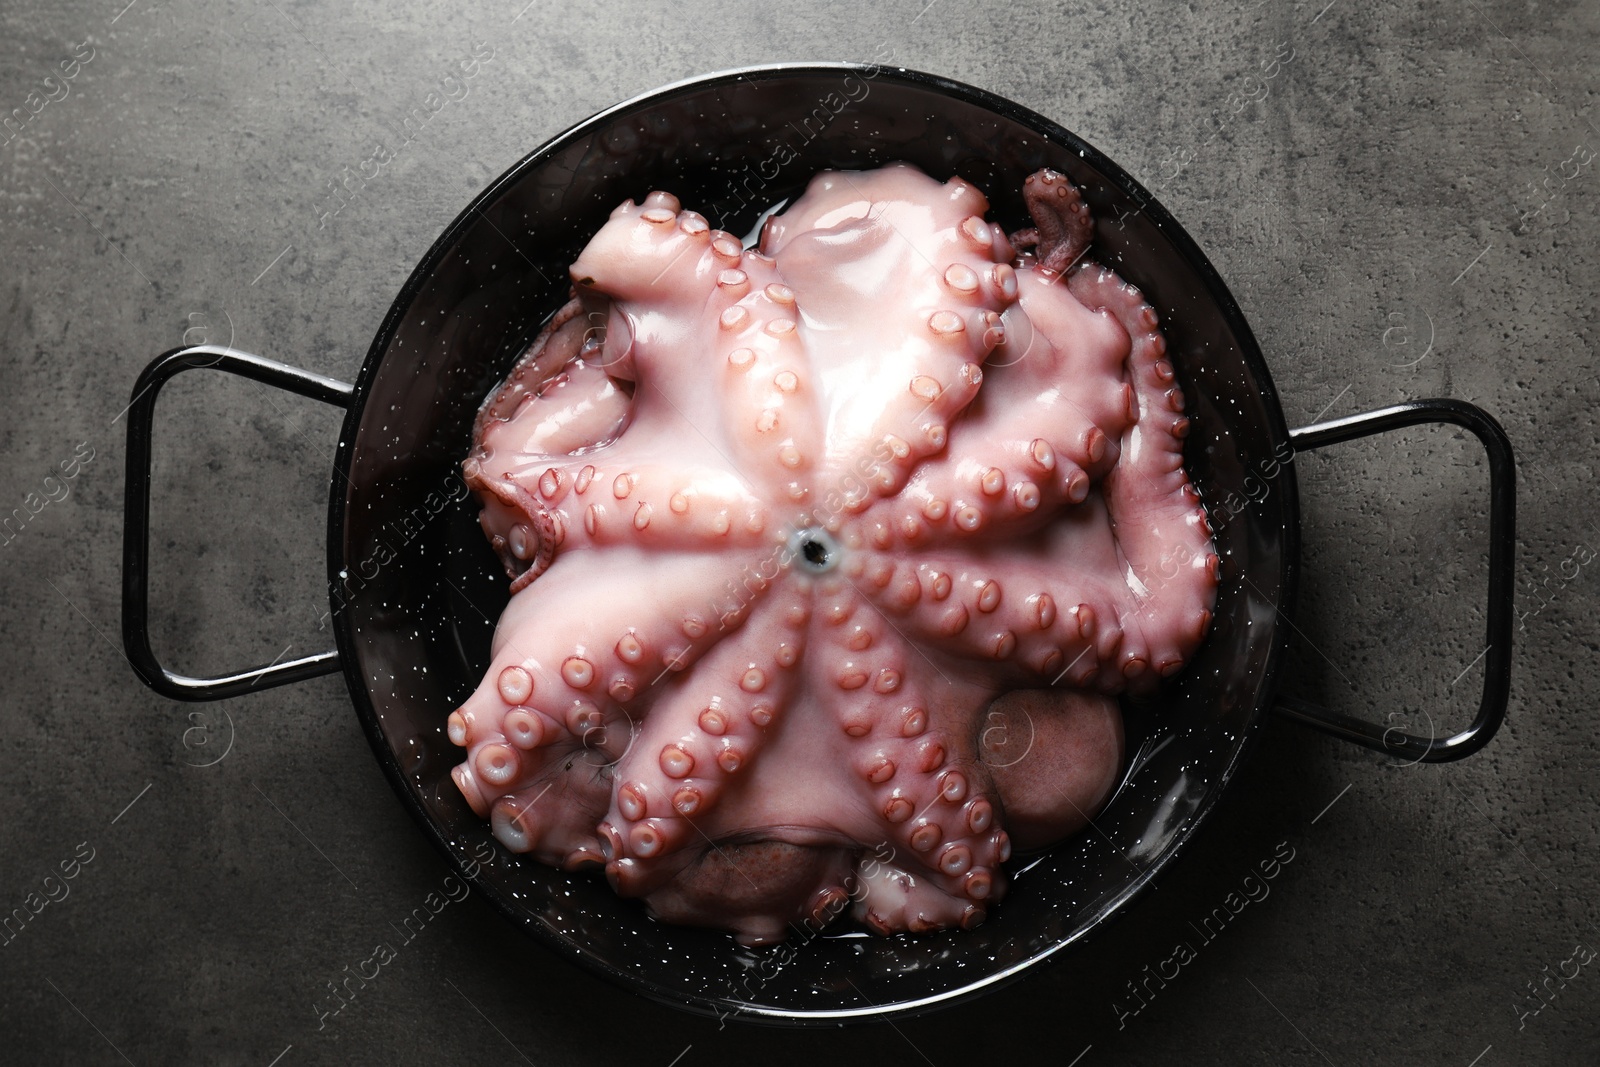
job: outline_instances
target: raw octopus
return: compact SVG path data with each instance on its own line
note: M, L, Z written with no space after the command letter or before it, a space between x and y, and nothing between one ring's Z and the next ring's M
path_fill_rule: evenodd
M881 934L974 926L1003 895L1011 852L1042 848L1085 826L1113 791L1124 759L1118 694L1149 692L1182 668L1208 633L1220 569L1203 508L1182 464L1188 419L1155 313L1136 289L1087 257L1094 223L1077 188L1049 169L1028 177L1023 196L1036 227L1007 236L976 186L897 165L867 172L820 172L749 249L664 191L618 207L571 267L574 294L482 408L464 473L483 505L479 522L512 581L484 682L448 720L449 739L468 750L453 779L504 847L568 869L599 865L618 894L640 898L658 920L723 928L745 944L766 944L846 913Z

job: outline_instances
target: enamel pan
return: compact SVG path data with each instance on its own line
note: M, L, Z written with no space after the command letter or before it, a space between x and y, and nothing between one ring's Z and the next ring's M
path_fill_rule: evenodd
M1501 724L1509 690L1515 473L1509 440L1488 413L1457 400L1422 400L1290 432L1261 352L1237 304L1202 252L1164 208L1112 161L1064 128L1012 102L941 77L882 67L810 65L757 67L681 82L612 107L553 138L493 182L439 237L396 298L353 385L225 347L190 347L161 355L138 378L129 414L123 629L126 652L141 678L160 694L183 700L217 699L342 671L363 729L397 796L453 866L531 939L637 993L693 1011L780 1023L829 1023L922 1011L992 990L1082 938L1144 893L1207 818L1271 710L1407 761L1451 761L1477 752ZM477 407L568 294L567 266L620 201L667 188L723 229L746 234L765 210L798 194L816 170L869 168L906 159L940 180L959 174L983 190L1007 230L1024 225L1023 178L1042 166L1064 171L1084 192L1098 222L1092 255L1141 288L1160 315L1192 421L1186 464L1211 514L1224 570L1213 631L1191 664L1151 704L1125 707L1130 766L1095 827L1040 855L1014 859L1012 890L977 930L885 938L833 931L764 950L743 949L723 934L660 924L612 892L599 874L557 871L503 851L459 795L447 772L461 757L445 736L445 719L481 679L508 584L481 533L459 472ZM1452 737L1418 737L1275 696L1300 566L1296 453L1419 423L1451 423L1473 432L1486 448L1491 486L1485 689L1475 723ZM158 388L178 372L205 367L235 374L346 409L329 486L327 570L337 650L212 678L181 677L160 665L151 649L147 623L150 448Z

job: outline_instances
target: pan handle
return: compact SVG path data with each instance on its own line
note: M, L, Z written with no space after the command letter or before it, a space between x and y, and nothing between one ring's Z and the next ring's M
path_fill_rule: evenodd
M1298 452L1423 423L1443 423L1461 426L1475 434L1486 449L1490 474L1489 576L1484 688L1477 715L1470 728L1447 738L1422 737L1338 713L1292 698L1279 698L1275 711L1340 738L1416 762L1451 762L1478 752L1495 734L1504 718L1509 697L1513 606L1513 559L1515 543L1515 462L1509 438L1494 418L1473 404L1451 399L1425 399L1294 430L1290 435L1291 445Z
M220 370L343 408L350 404L352 385L227 347L202 345L172 350L153 360L138 377L127 413L128 422L124 541L122 638L125 652L139 678L154 690L170 698L193 701L220 699L335 672L339 669L339 653L335 650L220 676L197 678L174 673L159 662L151 648L148 621L149 531L152 438L155 406L160 389L169 379L184 371L203 368Z

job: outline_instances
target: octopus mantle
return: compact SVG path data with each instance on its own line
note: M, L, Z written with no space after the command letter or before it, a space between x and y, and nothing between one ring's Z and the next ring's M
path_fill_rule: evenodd
M1218 568L1203 510L1182 466L1183 404L1153 310L1113 273L1084 258L1093 228L1086 205L1065 177L1041 170L1024 189L1037 228L1009 236L985 219L986 197L960 178L942 184L906 165L863 173L825 172L746 249L663 191L617 208L571 268L576 293L481 412L466 476L484 503L480 522L514 581L484 683L448 720L449 737L468 752L454 780L505 847L566 868L600 864L618 893L640 897L661 920L723 927L753 945L846 911L880 933L973 925L1002 894L1011 849L1043 847L1082 827L1111 793L1122 762L1118 693L1152 687L1181 668L1208 630Z

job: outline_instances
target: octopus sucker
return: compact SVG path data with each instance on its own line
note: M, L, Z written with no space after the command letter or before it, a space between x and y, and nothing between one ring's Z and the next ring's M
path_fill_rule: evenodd
M749 946L848 917L881 935L974 927L1002 903L1013 849L1039 850L1081 829L1106 801L1124 763L1119 695L1153 692L1184 669L1209 632L1221 570L1205 509L1182 463L1192 418L1153 303L1093 258L1094 219L1080 191L1061 173L1040 170L1021 189L1033 225L1006 235L976 185L896 164L868 172L820 172L748 250L664 190L618 207L571 266L573 290L480 410L463 474L482 506L479 522L511 585L482 684L444 723L465 754L452 779L504 848L567 869L593 865L660 920L721 928Z

